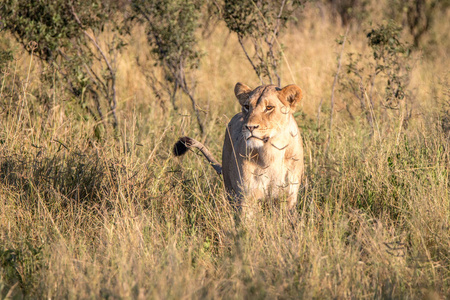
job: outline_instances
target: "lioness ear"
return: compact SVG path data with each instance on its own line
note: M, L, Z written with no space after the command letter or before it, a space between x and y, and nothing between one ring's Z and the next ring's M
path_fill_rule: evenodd
M302 98L302 90L296 85L292 84L285 87L279 91L278 92L278 97L282 103L283 102L285 105L289 105L292 110L294 110L297 104L299 103Z
M234 93L235 91L235 96L236 96L240 104L243 105L248 100L249 96L252 91L252 89L246 85L239 82L235 85Z

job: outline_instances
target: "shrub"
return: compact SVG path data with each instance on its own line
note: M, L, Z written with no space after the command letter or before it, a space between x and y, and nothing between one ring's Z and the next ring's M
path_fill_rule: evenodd
M265 83L264 78L267 78L270 84L276 84L281 87L281 78L279 68L281 62L282 52L282 47L277 40L280 32L286 25L292 14L303 2L298 0L290 1L283 0L279 1L259 1L247 0L243 1L229 0L225 0L223 8L223 17L229 30L235 33L244 52L261 82ZM244 43L244 38L249 38L254 48L254 53L251 57L249 48Z
M425 34L432 28L433 24L436 20L437 12L440 10L444 11L450 8L450 1L428 0L397 0L389 2L391 3L387 8L387 15L391 18L402 24L406 27L413 38L413 46L418 48Z
M158 96L158 90L160 86L168 93L174 108L177 108L175 101L179 89L190 99L197 121L201 134L204 134L204 127L200 117L200 113L195 95L195 79L189 80L192 76L191 71L199 67L201 52L198 50L195 32L199 27L200 2L195 0L173 0L169 1L159 0L143 1L145 0L133 0L132 5L134 13L132 17L145 24L148 42L152 48L152 53L162 70L164 75L164 81L160 81L154 72L149 74L153 89Z
M102 30L107 23L114 20L113 16L115 9L113 2L97 0L79 1L58 1L49 0L34 2L23 0L6 0L0 6L0 12L4 26L28 52L38 57L44 64L43 80L52 88L54 71L58 73L66 83L67 88L77 100L95 119L105 120L107 115L111 115L113 128L117 128L115 79L116 73L114 63L109 54L123 46L122 42L116 39L108 45L107 51L99 46L95 37L96 33ZM101 63L100 71L94 67L94 63ZM108 108L108 114L103 113L103 108L106 104ZM88 104L87 98L90 98L93 104ZM103 104L103 98L107 103Z
M374 127L374 113L379 109L396 111L401 118L401 122L405 128L411 115L411 108L412 98L408 88L410 73L411 69L410 64L410 46L401 39L401 27L397 25L391 20L378 26L370 30L367 34L367 41L370 51L370 55L357 53L349 53L348 56L349 61L346 66L347 75L342 82L342 90L350 92L359 102L361 110L365 116L368 123L371 129L371 135L373 135ZM379 106L375 103L376 96L381 96L381 100ZM383 91L381 94L376 94L376 89ZM348 110L352 118L352 113Z

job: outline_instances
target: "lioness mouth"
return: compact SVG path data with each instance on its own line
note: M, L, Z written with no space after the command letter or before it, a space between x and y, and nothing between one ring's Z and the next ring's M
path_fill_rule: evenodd
M247 139L248 141L251 137L252 138L258 139L264 142L265 144L269 139L269 137L260 138L252 135L253 136L248 137Z

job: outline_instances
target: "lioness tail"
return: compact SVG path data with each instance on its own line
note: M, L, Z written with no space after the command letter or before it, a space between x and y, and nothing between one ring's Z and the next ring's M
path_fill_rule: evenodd
M213 156L211 152L201 143L194 139L187 137L181 137L175 144L173 148L173 154L176 156L180 156L184 155L187 151L188 149L192 148L196 148L200 150L200 151L210 163L211 165L219 175L222 173L222 168L221 164L219 164Z

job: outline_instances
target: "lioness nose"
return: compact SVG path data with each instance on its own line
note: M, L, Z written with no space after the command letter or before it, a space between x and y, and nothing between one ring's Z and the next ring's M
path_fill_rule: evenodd
M247 129L251 132L255 129L259 127L259 125L245 125Z

